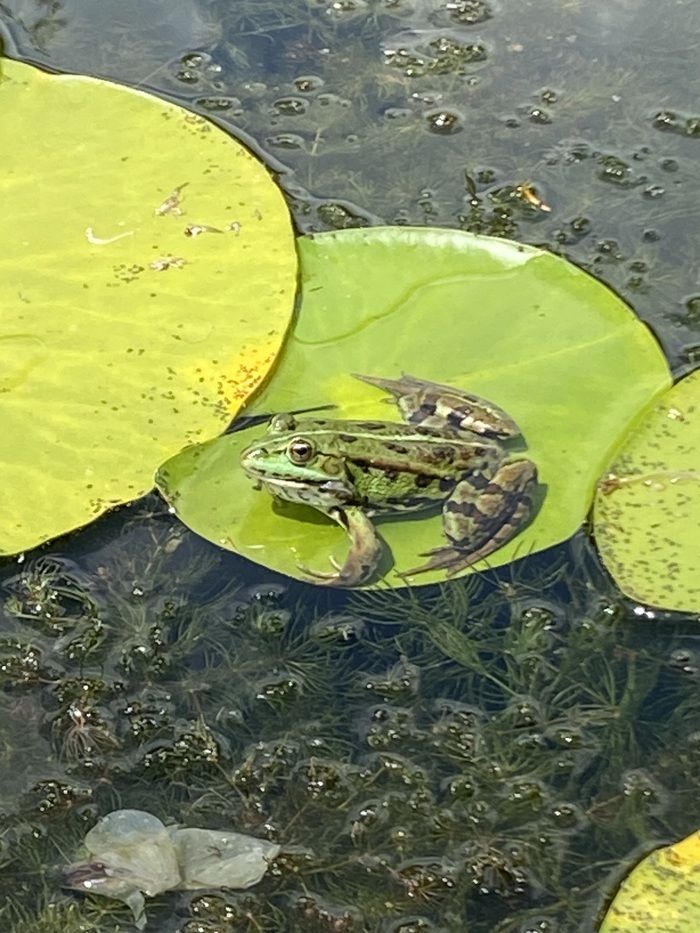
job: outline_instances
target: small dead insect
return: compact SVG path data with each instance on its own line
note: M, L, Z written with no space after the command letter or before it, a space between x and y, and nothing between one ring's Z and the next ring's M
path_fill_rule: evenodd
M598 489L602 495L608 495L620 488L625 484L625 479L613 473L610 473L598 482Z
M517 196L531 206L543 212L548 213L552 211L551 207L542 200L534 185L530 182L525 182L516 186L515 191Z
M204 233L216 233L220 234L225 231L210 225L202 224L194 224L185 228L185 236L192 237L196 237Z
M167 214L174 214L178 216L182 214L181 205L182 202L181 193L188 183L186 182L175 188L171 194L156 208L154 209L154 213L158 216L163 216Z

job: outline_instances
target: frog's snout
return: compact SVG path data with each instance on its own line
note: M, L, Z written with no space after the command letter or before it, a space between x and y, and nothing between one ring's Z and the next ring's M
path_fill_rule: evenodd
M246 449L241 454L240 461L244 470L250 470L254 472L259 465L268 455L268 451L264 447L257 446Z

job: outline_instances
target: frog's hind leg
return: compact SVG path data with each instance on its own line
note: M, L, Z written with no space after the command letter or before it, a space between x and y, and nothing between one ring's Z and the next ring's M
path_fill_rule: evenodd
M470 477L458 483L443 508L443 524L445 533L452 544L423 553L430 558L423 566L404 572L408 575L439 569L446 569L452 575L486 557L516 536L531 519L534 513L534 494L537 488L537 473L535 465L531 461L525 459L506 463L488 481L482 476Z
M519 426L507 413L492 402L458 388L429 381L405 374L398 380L359 374L353 374L356 378L390 392L394 397L402 415L409 423L436 430L443 430L447 427L466 434L497 438L513 438L521 433Z

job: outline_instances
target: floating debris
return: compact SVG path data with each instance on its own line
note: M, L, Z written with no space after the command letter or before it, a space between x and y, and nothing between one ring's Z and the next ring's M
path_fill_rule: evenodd
M183 213L181 208L182 200L182 192L189 183L185 182L175 188L172 192L154 211L155 215L159 216L163 216L167 214L173 214L179 216Z
M187 260L182 257L166 256L154 261L149 264L149 268L155 271L164 271L171 268L181 268L187 264Z
M63 886L82 892L107 896L126 903L132 911L137 929L144 929L146 925L145 898L173 889L248 888L259 882L280 850L278 845L243 834L194 828L167 827L156 817L145 811L126 809L111 812L101 819L86 835L84 844L90 857L84 861L67 866L63 875Z
M220 234L224 232L220 229L210 225L204 224L194 224L185 228L185 236L191 237L195 237L207 232Z
M92 227L88 226L85 231L86 238L91 245L107 245L122 239L133 235L133 231L127 231L108 238L104 238L96 236Z

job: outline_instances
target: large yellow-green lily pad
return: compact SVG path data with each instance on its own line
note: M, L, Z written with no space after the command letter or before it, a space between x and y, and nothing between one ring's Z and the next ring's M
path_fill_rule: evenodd
M700 612L700 374L700 370L681 380L650 409L631 433L598 489L594 514L595 537L602 558L620 588L635 600L667 609Z
M600 927L600 933L696 933L700 928L700 831L693 834L675 844L655 850L633 869L623 882Z
M351 377L353 372L396 377L403 372L465 388L498 403L519 422L547 490L542 509L530 527L486 560L495 566L565 540L579 527L590 506L596 481L633 417L672 381L665 359L650 332L612 291L559 257L516 243L452 230L397 228L344 231L299 239L303 297L297 322L273 376L246 414L287 411L330 403L336 406L332 417L400 420L395 407L385 404L382 392ZM185 523L207 538L288 575L304 578L300 565L328 572L330 554L341 563L348 546L342 529L307 506L277 506L267 491L256 491L239 466L240 450L266 429L257 426L189 450L163 465L158 484ZM422 562L419 553L444 543L440 514L411 516L377 523L394 559L381 566L386 582L401 582L392 570L406 570ZM445 578L442 570L413 577L415 585Z
M160 99L107 82L80 76L53 76L12 60L0 60L0 137L2 141L0 265L0 554L16 553L83 524L110 507L139 496L152 487L156 466L185 446L218 435L268 371L281 346L293 308L296 268L292 229L282 196L265 169L248 151L209 121Z

